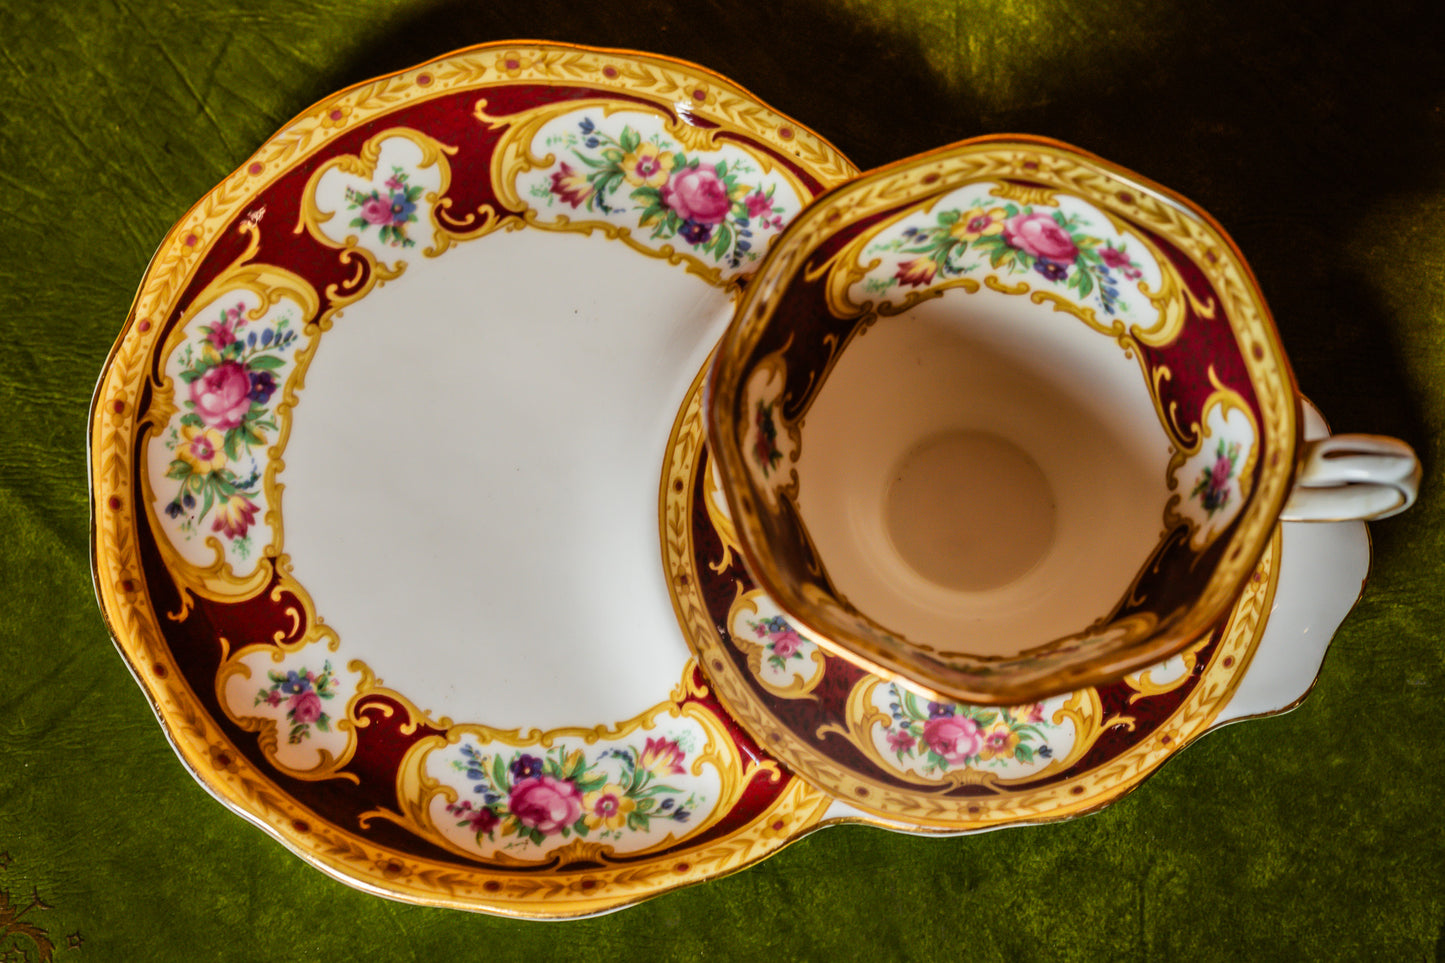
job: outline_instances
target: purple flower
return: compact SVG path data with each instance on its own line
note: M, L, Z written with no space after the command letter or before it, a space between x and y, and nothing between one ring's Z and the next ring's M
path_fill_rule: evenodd
M518 781L537 777L542 774L543 766L543 760L533 755L523 754L512 762L509 769L513 779Z
M703 224L693 220L686 220L678 233L689 243L695 245L704 243L712 237L713 226L709 224Z
M1068 266L1052 261L1040 259L1035 262L1035 270L1050 281L1056 282L1064 280L1067 276Z
M250 385L249 398L253 403L265 404L274 392L277 386L276 380L272 372L268 371L249 372Z
M930 719L949 717L955 716L956 711L956 706L949 703L942 703L930 701L928 705Z

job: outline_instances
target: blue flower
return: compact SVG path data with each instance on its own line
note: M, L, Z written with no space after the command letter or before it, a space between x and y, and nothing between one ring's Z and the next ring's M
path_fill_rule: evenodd
M595 129L595 125L591 118L585 118L580 122L579 127L584 134L591 134Z
M167 515L173 519L180 517L184 511L179 501L173 501L167 505L165 510Z
M310 682L295 671L289 671L286 678L280 685L281 690L289 694L297 694L309 690L310 686Z
M1048 759L1053 757L1053 753L1051 747L1046 744L1039 747L1036 754L1041 758Z
M410 221L416 206L414 202L408 199L404 193L394 192L391 196L391 216L393 224L402 224Z

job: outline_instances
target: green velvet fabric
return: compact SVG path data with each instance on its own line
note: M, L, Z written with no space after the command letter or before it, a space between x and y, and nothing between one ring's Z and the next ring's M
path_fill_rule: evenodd
M1445 618L1445 498L1440 485L1445 398L1445 40L1438 4L1039 0L641 0L631 3L404 0L80 0L74 3L5 0L0 7L0 896L0 959L86 960L759 959L1040 960L1445 959ZM1374 525L1374 568L1364 598L1336 637L1315 691L1296 712L1212 733L1110 809L1064 823L957 839L912 838L863 827L829 828L740 873L601 918L561 924L524 922L391 903L330 880L212 800L182 768L108 637L90 588L85 440L91 390L153 248L176 218L290 117L333 90L473 43L523 37L628 47L690 59L725 74L824 135L864 168L974 133L1038 132L1080 145L1184 193L1215 215L1245 251L1273 308L1302 387L1339 429L1394 433L1416 445L1427 467L1422 500L1407 516Z

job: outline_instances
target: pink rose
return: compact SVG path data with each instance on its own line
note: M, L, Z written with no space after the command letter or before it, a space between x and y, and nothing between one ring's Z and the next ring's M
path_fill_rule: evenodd
M244 367L232 360L213 367L204 376L190 383L190 395L198 415L207 426L222 430L228 430L240 425L251 404L251 380Z
M1006 242L1011 246L1043 259L1063 264L1072 263L1079 251L1072 238L1050 215L1042 213L1016 215L1005 222L1003 234Z
M1227 456L1221 455L1217 460L1211 472L1211 486L1217 489L1224 488L1230 480L1233 470L1233 464Z
M943 716L929 719L924 726L923 738L928 747L953 765L963 764L967 758L978 754L981 746L981 730L976 721L966 717Z
M803 640L793 629L789 628L773 635L772 642L774 654L784 659L790 658L799 651Z
M582 815L582 797L573 782L544 775L518 781L512 787L508 803L509 809L522 825L547 834L555 833L575 822Z
M314 723L322 714L322 703L320 698L314 690L308 690L294 694L288 701L288 706L292 719L298 723Z
M361 207L361 217L371 225L385 225L390 223L392 219L392 207L389 200L378 197L372 197L364 202Z
M685 220L690 220L703 225L717 225L725 219L731 207L731 202L726 188L712 167L683 168L674 173L661 190L661 197L664 204L676 212Z

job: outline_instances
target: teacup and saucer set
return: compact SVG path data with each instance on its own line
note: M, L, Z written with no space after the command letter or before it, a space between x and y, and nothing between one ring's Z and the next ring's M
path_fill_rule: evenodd
M972 140L862 175L830 144L715 73L660 56L521 41L477 47L340 92L295 118L179 221L156 252L96 389L89 433L95 584L111 633L186 768L222 803L334 878L393 899L537 919L593 915L740 869L819 827L855 821L906 832L956 834L1074 816L1117 800L1191 740L1224 722L1281 711L1304 697L1370 566L1364 519L1403 509L1413 500L1419 466L1405 445L1369 436L1333 437L1298 393L1265 305L1239 253L1209 217L1163 189L1063 144L1021 137Z

